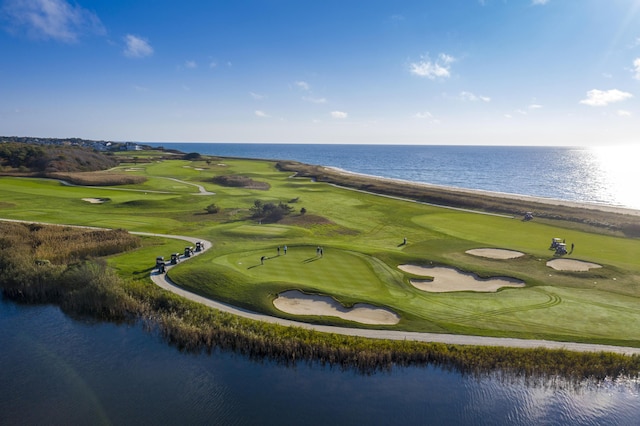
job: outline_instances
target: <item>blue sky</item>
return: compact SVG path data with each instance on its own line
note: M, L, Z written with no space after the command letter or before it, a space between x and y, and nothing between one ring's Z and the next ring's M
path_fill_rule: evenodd
M124 141L257 142L431 144L576 145L640 144L640 0L484 0L410 1L354 0L176 1L0 0L0 135L81 138Z

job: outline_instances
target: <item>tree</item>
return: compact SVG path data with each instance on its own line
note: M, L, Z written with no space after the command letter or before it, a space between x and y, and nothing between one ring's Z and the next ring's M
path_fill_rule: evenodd
M206 210L208 214L214 214L219 212L219 208L215 203L207 206L205 209Z
M198 160L201 158L201 154L196 152L190 152L192 153L185 154L183 158L186 160L191 160L189 161Z
M263 220L269 222L276 222L283 218L286 215L290 214L293 209L292 207L285 203L281 202L277 205L271 202L267 203L264 203L260 200L255 200L254 205L250 209L253 218Z

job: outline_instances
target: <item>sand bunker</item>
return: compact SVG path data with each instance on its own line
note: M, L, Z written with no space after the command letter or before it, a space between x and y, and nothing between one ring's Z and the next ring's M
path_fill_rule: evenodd
M397 324L400 319L398 315L387 309L376 307L372 305L360 303L355 304L352 308L346 308L331 297L305 294L297 290L290 290L279 294L273 303L276 308L284 312L296 315L308 315L331 316L338 317L347 320L374 325L390 325Z
M418 280L414 279L410 280L411 284L418 289L429 292L450 292L463 291L486 292L494 292L503 287L524 287L526 283L517 279L506 277L499 277L487 279L483 279L474 274L460 272L453 268L441 267L423 267L415 265L399 265L398 268L406 272L416 275L420 275L433 277L433 280Z
M109 200L102 198L84 198L81 200L88 202L92 204L99 204L104 203Z
M583 272L588 271L591 269L601 268L602 266L597 264L588 262L570 259L554 259L547 262L546 265L556 270L565 271L574 271Z
M512 259L524 256L524 253L517 251L503 249L483 248L477 249L467 250L466 253L471 255L488 258L501 260Z

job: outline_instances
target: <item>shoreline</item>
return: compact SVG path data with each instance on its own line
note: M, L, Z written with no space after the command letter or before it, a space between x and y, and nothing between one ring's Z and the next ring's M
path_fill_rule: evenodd
M611 213L634 216L640 216L640 210L622 206L575 201L558 199L520 194L516 194L478 189L472 189L427 183L396 178L392 178L355 172L332 166L318 166L320 167L346 177L350 176L363 178L378 182L386 182L410 186L427 189L433 189L463 194L476 195L483 195L488 197L527 202L538 203L548 205L559 205L589 210L595 210L607 213Z

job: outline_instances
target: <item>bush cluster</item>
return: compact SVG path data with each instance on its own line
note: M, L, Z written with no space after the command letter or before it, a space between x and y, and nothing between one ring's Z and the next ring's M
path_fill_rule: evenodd
M260 200L255 200L254 205L250 209L253 219L258 219L264 222L268 222L272 223L277 222L285 216L290 214L294 209L286 203L280 202L277 204L270 202L265 203Z

